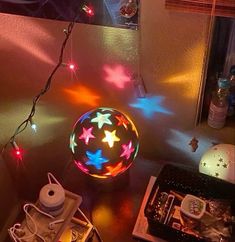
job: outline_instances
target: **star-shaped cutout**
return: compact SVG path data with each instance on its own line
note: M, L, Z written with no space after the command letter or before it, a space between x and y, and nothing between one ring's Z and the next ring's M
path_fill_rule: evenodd
M105 136L102 140L102 142L107 142L110 148L112 148L114 144L114 142L116 142L120 141L120 138L116 136L116 130L114 130L111 132L106 130L104 131L105 135Z
M91 118L90 117L91 112L88 112L83 115L82 116L79 121L82 123L87 119Z
M91 165L96 167L96 169L100 170L102 168L102 164L107 162L110 160L106 159L108 158L102 157L102 153L101 149L97 149L95 153L89 152L91 151L86 151L86 154L88 158L88 161L86 163L87 165Z
M221 162L223 162L223 159L221 158L218 160Z
M224 164L223 167L226 168L228 167L228 164Z
M131 155L134 150L134 148L132 146L132 142L130 141L127 145L125 144L122 145L123 151L123 153L119 156L124 157L126 157L127 161L129 159Z
M112 123L109 118L112 115L110 114L103 114L99 112L98 111L96 115L98 115L90 121L93 123L97 122L96 123L98 124L98 128L101 129L105 123L106 124L112 125Z
M126 73L125 72L125 68L121 65L117 65L113 67L111 67L107 65L106 64L103 68L106 74L105 79L108 82L113 83L117 87L121 89L123 89L124 88L126 83L130 82L131 80L130 76Z
M205 163L204 161L203 166L206 166L206 162Z
M75 153L75 151L74 150L77 145L77 143L75 141L75 134L72 134L70 137L70 147L73 153Z
M120 126L124 126L126 130L127 128L128 123L129 125L129 121L122 115L119 116L118 114L117 116L115 116L118 121L118 124L116 125Z
M81 162L75 160L75 163L77 167L85 173L88 173L90 171L88 169L83 166Z
M152 118L155 112L156 113L163 113L169 115L173 113L169 111L161 105L161 104L164 99L164 97L160 96L153 96L151 97L141 98L137 98L137 101L134 103L128 105L130 106L139 109L141 109L143 113L146 118Z
M120 162L115 166L108 166L105 168L109 171L106 173L104 174L106 175L110 175L114 177L125 170L126 170L126 167L123 167L123 163L122 161Z
M217 178L219 175L219 173L216 172L215 175Z
M83 132L79 137L79 139L84 139L86 145L88 145L90 137L91 138L95 138L95 136L91 133L93 129L93 127L87 129L83 127Z

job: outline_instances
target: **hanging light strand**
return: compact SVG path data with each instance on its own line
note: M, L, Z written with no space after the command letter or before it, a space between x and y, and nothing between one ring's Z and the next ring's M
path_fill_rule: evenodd
M61 46L60 50L60 54L58 60L58 62L52 71L47 80L43 89L34 97L32 107L30 112L28 116L16 129L14 133L3 147L1 151L1 154L3 154L7 146L11 143L14 148L14 144L16 144L15 140L16 136L23 132L26 128L27 128L28 124L32 122L32 119L35 114L36 110L36 106L41 97L42 96L50 89L51 83L54 76L57 71L62 64L63 60L64 52L67 42L72 32L75 22L76 18L74 18L74 20L68 24L67 28L63 30L65 37Z

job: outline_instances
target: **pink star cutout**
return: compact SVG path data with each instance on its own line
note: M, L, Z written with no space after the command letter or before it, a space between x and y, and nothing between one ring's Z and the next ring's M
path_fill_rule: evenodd
M126 159L129 159L131 154L134 150L134 148L132 146L132 142L130 141L128 145L123 144L122 146L123 150L123 154L122 152L121 157L124 157L125 155Z
M93 127L89 128L90 129L83 128L83 131L82 135L79 136L79 139L84 139L86 146L89 142L90 137L91 138L95 138L95 136L91 133L93 129Z

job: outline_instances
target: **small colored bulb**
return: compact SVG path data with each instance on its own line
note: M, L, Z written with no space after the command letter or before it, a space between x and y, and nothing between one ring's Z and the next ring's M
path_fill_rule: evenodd
M35 133L37 130L37 125L34 123L32 118L31 117L30 122L31 127L34 131Z
M69 64L69 68L70 70L74 70L75 69L75 65L73 64Z
M93 15L93 12L90 8L87 13L90 15Z
M22 161L23 160L21 151L20 150L16 150L15 153L18 160Z
M75 64L71 62L72 63L62 63L62 66L67 68L71 70L72 71L76 71L74 70L78 68L77 67L76 64Z
M37 128L36 124L32 124L31 127L35 132L37 132Z
M18 146L14 140L12 143L12 144L14 151L15 157L16 155L17 160L21 160L21 162L23 158L22 157L22 152L20 148Z
M19 156L21 155L21 152L18 150L16 150L16 155Z
M91 17L92 16L94 16L94 12L92 8L86 5L84 5L82 9L86 12L87 15Z

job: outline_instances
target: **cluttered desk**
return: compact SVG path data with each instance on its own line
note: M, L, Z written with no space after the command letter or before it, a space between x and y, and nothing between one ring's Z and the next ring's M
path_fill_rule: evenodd
M62 185L66 192L66 199L72 199L75 206L71 207L73 211L64 211L69 213L62 225L58 225L60 239L44 241L59 241L63 242L72 241L81 242L90 241L97 242L101 241L114 242L148 241L153 242L178 241L182 242L185 241L189 242L196 241L201 242L211 238L211 241L234 241L234 233L232 233L234 224L234 184L222 181L197 172L195 170L187 169L162 162L147 161L142 159L137 159L130 171L111 181L92 179L88 176L84 174L78 174L78 171L69 166L63 178ZM192 212L191 206L184 205L189 203L193 204L199 202L200 206L196 207ZM211 221L205 220L205 216L209 217Z

